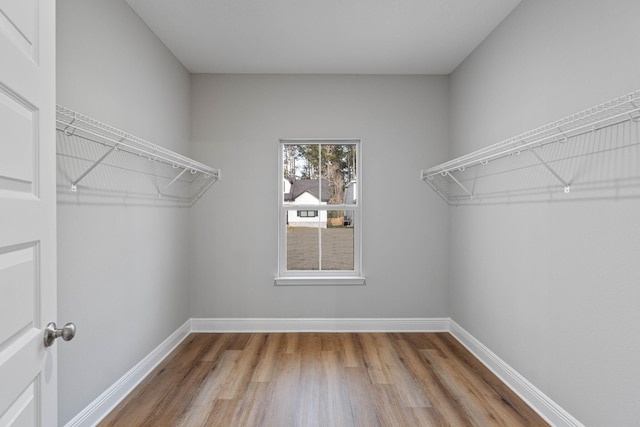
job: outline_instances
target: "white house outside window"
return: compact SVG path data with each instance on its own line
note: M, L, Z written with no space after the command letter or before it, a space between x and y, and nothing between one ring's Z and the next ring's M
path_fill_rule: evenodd
M280 189L279 194L279 273L276 284L364 284L361 268L361 200L357 197L361 194L360 151L360 139L331 140L288 139L280 141L279 172Z

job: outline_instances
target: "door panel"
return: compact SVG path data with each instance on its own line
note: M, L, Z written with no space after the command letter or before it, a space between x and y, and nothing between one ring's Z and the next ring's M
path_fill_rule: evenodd
M0 411L2 419L11 412L15 413L17 408L29 409L32 405L20 405L18 401L23 394L30 389L34 390L33 402L34 410L37 417L41 404L40 392L49 387L45 382L42 371L45 353L41 330L36 328L30 328L20 338L12 342L10 346L2 352L2 359L0 359L0 378L4 379L3 386L0 390ZM50 420L42 425L57 425ZM18 413L13 417L22 417ZM36 422L35 426L41 425Z
M36 59L34 55L36 50L37 42L35 38L37 25L36 0L0 0L0 30L8 40L10 40L15 46L32 59Z
M37 414L36 413L36 388L34 384L30 384L27 388L18 398L10 408L5 412L5 416L0 421L0 426L10 425L14 427L23 426L32 426L36 425Z
M56 345L45 349L43 339L44 328L49 321L56 321L55 158L55 2L50 0L0 0L0 150L0 326L0 426L57 426L57 408Z
M34 145L36 141L36 125L34 112L23 102L10 95L0 86L0 129L2 129L2 144L0 144L0 189L32 192L34 179Z
M0 253L0 292L4 297L0 302L0 342L0 349L7 347L11 342L16 340L22 335L37 324L35 317L34 306L39 289L35 282L34 247L29 247Z

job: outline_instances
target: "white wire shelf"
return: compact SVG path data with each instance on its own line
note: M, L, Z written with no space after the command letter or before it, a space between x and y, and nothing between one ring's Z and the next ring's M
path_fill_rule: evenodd
M212 168L194 160L115 128L62 106L56 106L57 148L57 183L59 200L76 201L81 197L86 197L96 200L126 201L133 200L147 204L162 206L192 206L221 176L220 170Z
M514 202L586 198L619 197L640 197L640 91L636 91L554 122L430 168L421 172L421 179L428 184L450 205Z

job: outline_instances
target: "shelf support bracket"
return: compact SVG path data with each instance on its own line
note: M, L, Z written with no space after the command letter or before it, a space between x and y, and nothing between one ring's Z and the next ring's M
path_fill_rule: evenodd
M74 181L72 182L71 187L71 191L76 192L77 190L77 184L102 162L103 162L105 158L109 156L114 150L116 150L120 143L114 145L104 154L97 160ZM122 139L119 141L122 142Z
M188 169L189 168L184 168L181 172L158 193L158 197L161 198L163 193L181 177Z
M528 150L533 154L548 171L552 174L563 184L564 188L564 193L569 193L570 191L570 184L565 181L554 169L549 166L547 162L532 149Z
M452 175L451 175L449 171L445 171L444 174L445 175L449 176L458 186L462 188L465 193L472 199L473 199L474 195Z
M566 142L568 138L564 131L559 127L556 127L556 129L559 134L558 136L561 136L561 138L557 140L560 142Z
M75 133L76 129L74 126L73 131L69 132L68 129L71 127L73 127L73 123L75 122L75 118L73 118L65 127L63 130L64 134L68 136L71 136Z

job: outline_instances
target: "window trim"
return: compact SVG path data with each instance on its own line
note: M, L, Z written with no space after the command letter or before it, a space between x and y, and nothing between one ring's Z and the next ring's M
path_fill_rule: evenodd
M280 276L275 278L275 284L282 286L333 286L337 285L346 286L358 286L365 285L366 283L365 277L360 276L334 277L319 277L303 276L299 277L289 276Z
M365 279L362 269L362 188L361 180L362 172L362 140L358 138L287 138L279 140L278 148L278 196L277 201L278 217L278 256L277 275L275 279L275 285L365 285ZM283 146L293 144L354 144L356 148L356 190L357 198L355 204L351 205L285 205L283 197L284 191ZM354 235L354 270L326 270L322 271L312 270L286 270L287 243L286 238L286 219L288 210L348 210L353 211Z

